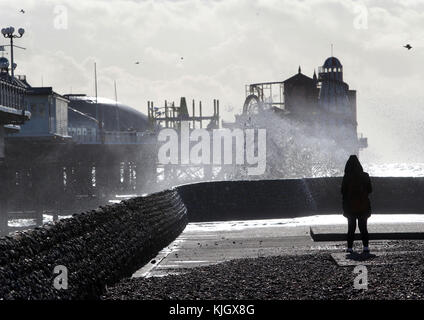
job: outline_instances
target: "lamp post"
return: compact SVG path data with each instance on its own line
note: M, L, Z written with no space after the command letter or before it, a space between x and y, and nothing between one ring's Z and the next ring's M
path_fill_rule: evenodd
M11 55L11 75L13 79L14 77L14 66L15 68L14 59L14 54L13 47L14 49L13 40L15 38L20 38L24 35L25 31L23 28L19 28L18 30L18 34L14 34L15 30L15 28L11 26L6 28L1 29L1 32L4 37L10 39Z

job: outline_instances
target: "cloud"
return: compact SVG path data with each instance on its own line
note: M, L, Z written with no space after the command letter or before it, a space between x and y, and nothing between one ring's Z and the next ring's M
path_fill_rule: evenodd
M79 0L49 1L22 0L18 6L13 0L3 0L0 5L3 25L26 26L27 34L16 42L28 49L16 53L16 60L19 65L17 72L27 74L29 80L39 85L41 77L59 93L68 93L72 87L73 92L93 93L93 62L97 62L100 94L109 98L114 98L113 81L117 80L119 100L146 112L147 99L162 103L165 99L178 101L181 96L204 101L205 113L212 112L212 98L220 98L224 118L231 121L233 114L224 109L240 112L243 104L245 84L263 81L281 81L293 75L300 64L304 73L311 76L313 72L330 54L330 44L334 43L334 54L344 63L345 79L351 88L358 90L358 112L359 130L369 137L370 149L362 154L369 160L382 159L389 161L400 158L424 161L418 140L423 120L422 105L424 93L421 89L424 42L423 31L424 3L417 0L342 0L248 0L202 1L190 0L173 1L167 0ZM56 5L65 6L68 24L67 29L58 29L54 27ZM367 13L367 29L355 29L355 20L360 12ZM410 42L415 49L408 51L401 46ZM21 7L27 11L26 15L18 14ZM140 65L133 64L138 60Z

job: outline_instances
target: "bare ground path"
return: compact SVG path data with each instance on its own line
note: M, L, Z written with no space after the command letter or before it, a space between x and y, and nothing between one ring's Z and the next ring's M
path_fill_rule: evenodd
M381 240L371 241L372 256L364 257L359 255L350 257L344 253L345 243L342 241L314 242L310 235L310 228L319 226L322 230L342 232L346 227L344 217L323 216L303 218L199 223L191 223L177 239L158 254L156 258L135 273L131 279L125 279L109 290L103 298L108 299L375 299L422 299L424 295L424 259L422 253L424 240ZM370 220L370 229L396 232L420 228L424 225L424 216L377 216ZM358 264L367 266L368 275L368 290L356 290L353 285L355 277L354 268ZM362 251L362 246L358 240L355 245L358 252ZM405 222L414 224L405 227Z

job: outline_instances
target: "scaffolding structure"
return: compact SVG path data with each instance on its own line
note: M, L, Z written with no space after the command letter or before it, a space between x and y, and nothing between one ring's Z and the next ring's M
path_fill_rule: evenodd
M207 129L219 128L219 100L215 99L213 101L214 111L212 116L204 116L202 112L202 101L198 101L198 111L196 116L196 103L194 99L192 101L192 115L189 114L187 104L185 97L181 97L179 107L173 102L169 102L165 99L164 107L155 107L153 101L148 101L148 117L152 128L164 127L167 128L180 128L181 122L185 120L189 122L190 129L203 128L203 121L209 121Z
M246 98L244 104L243 110L243 114L255 114L267 109L277 108L283 110L285 106L284 97L284 81L278 82L268 82L251 84L245 86L245 92Z
M174 128L180 136L181 123L185 122L188 123L189 133L195 129L202 129L209 130L220 129L220 109L219 100L213 99L213 115L203 115L202 101L198 101L192 100L192 110L191 115L188 111L188 106L185 97L181 97L179 105L165 100L163 107L157 107L152 101L148 101L148 116L152 131L156 132L165 128ZM163 164L158 162L156 166L157 182L159 189L181 184L199 181L207 181L221 179L225 178L221 175L226 174L221 165L205 164L194 165L192 164Z

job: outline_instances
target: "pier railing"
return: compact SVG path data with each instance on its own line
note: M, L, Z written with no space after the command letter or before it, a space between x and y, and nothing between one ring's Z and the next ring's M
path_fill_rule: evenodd
M25 110L25 93L26 89L25 88L5 79L0 79L0 106L11 108L18 110Z
M102 134L98 132L90 132L90 134L87 132L74 130L74 131L69 133L72 137L73 141L79 144L143 144L151 140L151 135L147 132L139 132L133 131L129 132L119 131L104 131Z

